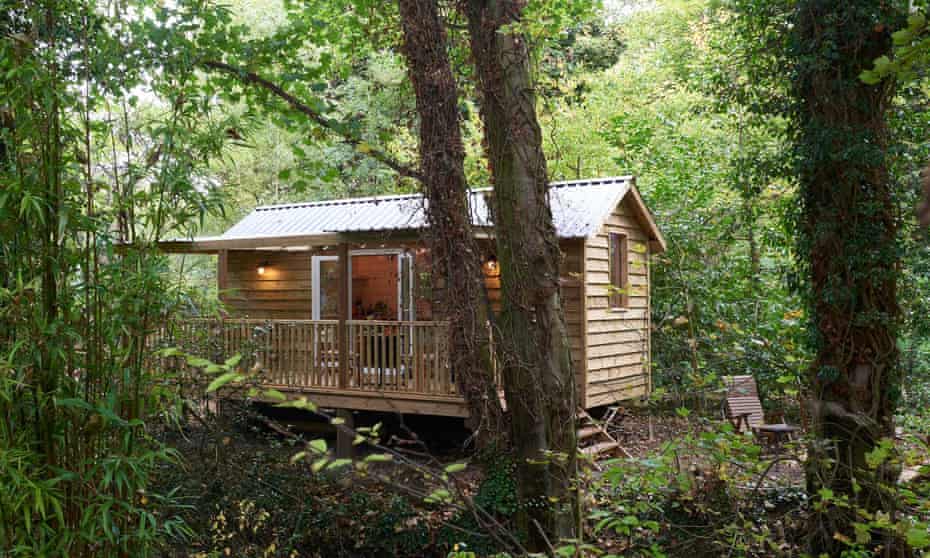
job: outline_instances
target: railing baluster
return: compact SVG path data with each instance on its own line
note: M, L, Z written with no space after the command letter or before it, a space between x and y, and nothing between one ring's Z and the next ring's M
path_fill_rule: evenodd
M420 349L422 354L424 382L424 393L432 393L434 379L432 373L432 368L431 364L432 360L428 350L430 343L430 337L433 331L432 330L423 330L423 335L421 341L421 345Z
M379 320L345 320L342 331L337 320L280 320L221 318L173 321L152 333L147 345L153 350L167 344L177 346L186 352L207 358L228 358L238 353L243 355L242 369L250 369L256 361L262 364L262 381L296 389L343 389L347 391L400 392L440 397L454 396L459 392L450 365L449 324L442 322L422 322ZM172 359L160 358L157 365L190 368L182 361L173 364ZM342 386L340 373L346 367L346 385ZM500 371L496 365L491 372L498 378ZM340 354L341 336L344 340L344 354Z
M412 373L414 376L414 391L423 393L424 389L422 371L422 352L419 346L420 332L418 327L415 326L411 328L412 334L412 339L411 346L413 361L413 368Z
M301 336L301 367L302 381L304 386L310 386L309 371L310 342L310 332L308 323L303 326Z
M319 361L321 357L322 340L321 337L322 333L320 324L313 323L310 327L311 329L310 334L311 336L309 342L311 343L309 356L310 368L309 377L310 375L310 385L320 385L319 370Z
M371 358L372 348L370 342L370 328L365 324L356 325L358 333L356 337L360 347L362 358L355 372L354 381L354 386L360 389L364 389L365 379L371 368Z
M328 348L327 339L329 334L328 329L325 325L315 324L314 327L315 331L314 348L314 384L321 386L326 385L324 364L327 358Z

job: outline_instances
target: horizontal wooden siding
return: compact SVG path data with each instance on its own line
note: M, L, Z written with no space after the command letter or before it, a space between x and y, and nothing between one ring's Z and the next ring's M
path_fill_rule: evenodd
M585 245L586 266L585 270L586 354L587 371L586 404L588 408L612 403L645 395L648 388L648 371L649 331L648 238L628 202L624 201L612 213L597 234L588 238ZM627 296L625 308L610 308L610 280L609 233L623 234L628 238L629 276L630 289Z

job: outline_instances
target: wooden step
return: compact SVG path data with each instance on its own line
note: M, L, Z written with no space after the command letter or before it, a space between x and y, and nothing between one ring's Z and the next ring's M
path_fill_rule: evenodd
M586 455L591 456L599 456L603 454L614 450L620 447L619 443L615 441L606 441L582 448L580 451Z
M594 425L588 425L578 429L577 438L579 443L593 436L596 436L602 432L598 426Z

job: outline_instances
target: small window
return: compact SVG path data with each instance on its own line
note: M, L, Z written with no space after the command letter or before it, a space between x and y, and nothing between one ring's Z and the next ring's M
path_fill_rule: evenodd
M626 308L629 304L629 263L628 240L626 234L609 233L609 276L611 288L609 290L609 308Z

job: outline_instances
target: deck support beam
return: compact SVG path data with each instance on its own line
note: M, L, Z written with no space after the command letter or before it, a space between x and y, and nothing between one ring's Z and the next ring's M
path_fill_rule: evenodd
M336 416L342 420L342 424L336 426L336 457L339 459L353 459L353 444L355 436L354 431L354 413L348 409L337 409Z

